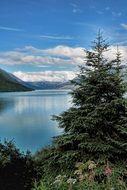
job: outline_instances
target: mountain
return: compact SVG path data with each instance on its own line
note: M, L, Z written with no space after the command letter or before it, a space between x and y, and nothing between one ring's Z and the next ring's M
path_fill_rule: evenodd
M40 81L38 82L27 82L27 86L28 85L32 88L36 90L49 89L73 89L73 86L70 81L64 82L58 82L44 81Z
M0 70L0 92L5 92L20 91L29 91L33 90L32 88L27 85L27 83L26 83L14 76L14 75L7 72L1 69Z

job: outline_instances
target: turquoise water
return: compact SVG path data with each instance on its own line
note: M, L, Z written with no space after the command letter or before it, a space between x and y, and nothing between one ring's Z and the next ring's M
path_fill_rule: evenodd
M58 124L54 121L51 121L52 115L61 113L67 109L71 106L71 96L67 93L70 91L60 90L44 90L40 91L11 93L0 93L0 138L2 142L5 139L10 140L14 140L18 148L22 151L29 150L34 153L41 148L51 143L52 137L63 133L63 130L58 128Z

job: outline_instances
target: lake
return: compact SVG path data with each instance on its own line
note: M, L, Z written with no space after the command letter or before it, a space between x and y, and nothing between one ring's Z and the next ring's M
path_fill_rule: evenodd
M63 129L59 129L56 121L51 121L52 115L56 114L57 115L66 110L71 106L71 96L68 90L40 90L42 91L22 92L0 93L0 137L1 141L5 140L14 140L18 148L22 151L30 150L33 153L45 146L51 143L52 137L63 133Z

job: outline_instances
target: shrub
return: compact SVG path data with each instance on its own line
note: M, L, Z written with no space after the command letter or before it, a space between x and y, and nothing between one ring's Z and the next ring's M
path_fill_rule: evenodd
M6 141L2 144L1 142L0 145L0 190L16 190L20 189L25 190L29 190L32 188L33 182L37 177L37 173L35 164L30 153L29 152L25 154L20 152L15 146L13 142L12 141L8 142Z

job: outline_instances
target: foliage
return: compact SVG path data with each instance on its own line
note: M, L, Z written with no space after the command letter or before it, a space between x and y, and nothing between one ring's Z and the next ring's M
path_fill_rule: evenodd
M48 190L48 189L44 183L43 182L43 181L38 182L40 183L35 182L34 185L35 186L31 189L34 190Z
M5 141L2 145L2 143L0 143L0 190L16 190L20 189L25 190L30 190L33 184L33 182L37 177L37 173L35 164L29 152L26 155L22 153L15 147L14 143L10 141L10 142Z
M102 165L98 163L96 163L90 160L89 159L86 163L82 163L82 162L76 164L76 169L73 175L73 177L65 175L59 175L55 177L55 181L52 177L52 182L48 183L48 181L43 179L40 183L35 183L33 190L78 190L76 189L81 190L126 190L127 188L125 181L125 179L123 179L123 175L120 174L120 169L118 172L118 168L113 168L112 163L111 165L108 161L105 165ZM124 168L123 174L127 172L126 168L125 170ZM101 181L98 181L98 175L101 179Z

